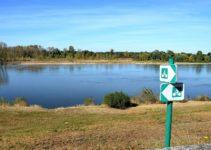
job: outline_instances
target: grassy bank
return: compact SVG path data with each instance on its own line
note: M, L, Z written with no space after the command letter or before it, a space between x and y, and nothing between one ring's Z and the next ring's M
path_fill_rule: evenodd
M18 149L23 148L52 148L54 149L69 148L87 149L88 146L91 149L128 149L132 148L136 149L153 148L159 148L163 147L165 116L165 105L161 104L153 104L149 105L143 105L123 110L112 109L104 106L85 106L60 109L54 109L50 110L37 107L0 107L0 149L5 149L14 148ZM173 146L206 143L211 143L211 102L188 102L186 103L175 103L174 106L173 128L172 143Z

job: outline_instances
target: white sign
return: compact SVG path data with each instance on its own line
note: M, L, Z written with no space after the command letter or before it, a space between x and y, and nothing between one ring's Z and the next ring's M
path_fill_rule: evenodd
M176 83L177 81L177 65L161 65L160 68L160 80L161 82Z
M168 83L162 83L160 89L160 99L162 102L173 101L179 101L184 100L184 94L185 90L184 89L185 87L183 83L170 84Z

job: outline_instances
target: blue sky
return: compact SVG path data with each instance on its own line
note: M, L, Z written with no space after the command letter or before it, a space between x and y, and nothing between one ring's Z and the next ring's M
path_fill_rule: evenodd
M118 51L151 51L157 49L162 50L166 50L170 49L176 51L195 52L201 50L206 53L211 51L211 0L134 0L48 0L0 0L0 41L6 42L9 45L21 45L38 44L45 47L52 46L63 48L73 45L77 48L84 49L88 49L96 51L106 51L112 48Z

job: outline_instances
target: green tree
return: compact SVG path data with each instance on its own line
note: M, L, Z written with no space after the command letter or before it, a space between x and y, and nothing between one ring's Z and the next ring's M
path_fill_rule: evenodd
M207 55L209 58L209 62L211 62L211 53L210 51Z
M190 55L188 59L188 62L194 62L195 60L194 56L192 55Z
M211 62L211 53L205 54L202 53L202 51L198 51L196 54L184 53L174 53L173 51L169 50L167 52L156 50L152 52L127 52L129 51L121 52L115 52L112 48L110 51L104 52L93 52L89 50L77 50L77 52L73 46L69 46L69 47L62 50L58 49L59 48L50 47L46 49L38 45L34 45L22 46L21 45L15 46L7 46L7 44L3 42L0 42L0 63L6 62L17 61L37 60L52 59L61 59L61 58L70 60L79 59L105 59L112 60L110 59L129 58L134 60L147 61L167 61L169 57L170 56L174 55L176 61L183 62Z
M150 59L150 54L147 52L142 52L144 53L140 53L139 56L139 60L142 61L146 61Z
M168 56L174 56L175 55L173 51L169 50L167 52Z
M203 58L203 54L202 51L198 51L196 55L196 61L198 62L202 62L204 57Z

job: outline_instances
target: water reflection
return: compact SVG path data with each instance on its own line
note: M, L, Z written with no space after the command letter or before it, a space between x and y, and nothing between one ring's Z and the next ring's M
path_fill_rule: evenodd
M0 65L0 85L2 85L8 83L8 75L6 66L4 66Z
M206 64L206 69L207 73L211 73L211 64L207 65Z
M22 72L26 71L33 72L41 72L42 71L47 67L43 65L15 65L17 66L12 66L12 68L13 68L17 71Z
M159 65L153 64L149 64L151 65L143 65L144 70L152 70L156 73L159 72ZM139 66L140 68L140 65Z
M196 73L199 74L201 73L202 69L204 66L205 65L197 64L195 68L196 69Z

